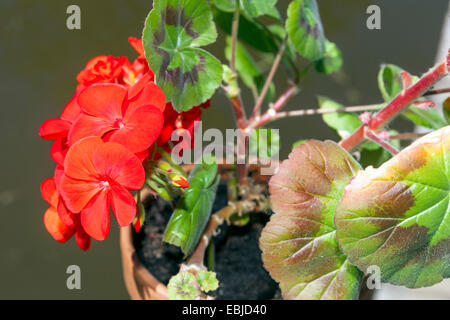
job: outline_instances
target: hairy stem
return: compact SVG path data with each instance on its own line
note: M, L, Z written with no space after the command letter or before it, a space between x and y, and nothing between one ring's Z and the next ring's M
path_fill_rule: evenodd
M364 124L359 128L349 137L340 142L341 147L349 151L354 148L366 139L365 133L367 128L373 132L377 132L383 128L386 124L407 107L421 96L435 83L448 73L448 67L447 60L433 67L433 68L419 79L416 83L400 92L389 104L380 111L366 124ZM447 58L448 61L450 59L450 55Z
M377 135L377 134L370 130L367 130L365 134L366 138L376 143L392 154L395 155L399 153L399 151L393 146L388 142Z

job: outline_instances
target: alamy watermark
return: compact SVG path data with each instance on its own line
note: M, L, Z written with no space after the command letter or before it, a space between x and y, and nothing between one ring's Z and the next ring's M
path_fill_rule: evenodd
M66 270L66 273L71 275L67 278L66 283L66 285L69 290L80 290L81 288L81 270L79 266L77 265L69 265Z
M81 10L79 6L77 5L69 5L66 10L66 13L70 15L66 18L66 25L69 30L80 30L81 28Z
M381 10L379 6L377 5L371 5L367 7L366 13L370 15L367 19L366 21L366 25L369 30L380 30L381 28Z

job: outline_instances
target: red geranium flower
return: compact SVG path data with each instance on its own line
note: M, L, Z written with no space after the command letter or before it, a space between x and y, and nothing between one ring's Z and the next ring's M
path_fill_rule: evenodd
M79 73L76 78L79 83L78 88L88 87L89 86L96 83L113 83L118 82L123 72L123 67L130 65L130 63L127 57L114 57L110 55L108 56L98 56L90 60L87 64L84 70Z
M77 141L88 136L96 136L104 138L107 141L116 142L125 146L134 153L142 152L149 148L158 137L161 131L164 121L163 112L165 105L165 99L162 90L153 83L149 83L139 92L130 100L126 99L127 93L127 89L122 86L114 84L99 84L93 85L83 90L78 97L78 103L81 107L82 113L73 125L69 133L69 145L73 144Z
M59 242L63 243L69 240L76 233L76 242L81 249L87 251L90 247L91 243L91 239L84 231L79 222L78 216L74 215L72 223L68 225L62 220L58 212L64 205L58 194L54 178L50 178L43 181L41 185L41 192L44 199L48 202L50 206L46 211L44 215L44 224L47 230L53 238Z
M143 44L142 40L134 37L129 37L128 40L129 42L139 55L133 62L131 65L124 66L125 77L131 85L133 84L141 79L143 75L148 75L153 82L154 78L154 75L151 69L149 68L148 63L145 57Z
M80 212L80 219L82 227L93 239L104 240L109 233L110 223L110 206L120 226L127 226L132 222L136 214L136 203L129 190L137 190L141 188L145 179L145 172L140 160L122 145L110 142L103 142L99 137L87 137L74 144L67 153L64 165L64 174L61 179L60 190L68 209L75 213Z

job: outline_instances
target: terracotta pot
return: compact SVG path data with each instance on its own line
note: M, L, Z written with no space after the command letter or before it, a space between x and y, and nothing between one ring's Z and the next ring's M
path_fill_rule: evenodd
M126 287L131 299L136 300L168 300L167 287L153 276L139 260L134 248L132 236L132 225L120 229L120 244L122 259L123 274Z
M141 262L137 256L133 242L133 234L132 225L120 229L120 246L121 250L123 274L126 287L131 299L136 300L168 300L167 286L162 283L153 275L147 269ZM259 173L259 166L249 166L249 173L256 173L252 177L255 181L266 182L269 180L270 176L261 176ZM219 172L223 178L227 178L227 172L231 166L228 165L219 165ZM144 199L151 195L149 190L144 189L141 194L141 198ZM183 167L186 171L190 171L192 166Z

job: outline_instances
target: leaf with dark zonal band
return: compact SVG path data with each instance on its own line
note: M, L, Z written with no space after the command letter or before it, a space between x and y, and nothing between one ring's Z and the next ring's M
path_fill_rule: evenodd
M157 84L161 87L168 101L172 101L174 108L178 111L186 111L210 98L221 83L222 77L222 65L214 56L198 47L213 43L217 35L210 8L206 0L154 0L154 6L146 20L143 36L145 54L151 68L154 72Z
M344 197L336 210L335 222L339 243L351 262L364 271L370 266L375 265L380 268L382 280L397 285L402 285L412 288L430 286L450 276L450 211L449 202L450 180L450 125L439 130L422 137L377 169L367 169L356 177L345 189Z
M278 172L272 177L269 184L271 205L275 213L262 231L260 243L264 265L274 279L279 282L283 297L287 299L354 299L358 298L362 273L347 261L346 257L341 251L337 242L333 222L335 208L343 196L344 188L360 168L359 164L344 150L332 141L324 142L309 140L296 147L281 165Z
M295 46L299 53L306 58L314 61L322 58L325 52L325 38L316 0L295 0L288 6L286 25L286 29L290 40Z
M189 187L178 203L177 207L172 215L165 232L164 241L180 247L186 256L190 255L198 242L209 219L216 194L217 188L220 178L217 174L217 165L214 159L209 158L201 164L196 165L191 172L189 178Z

